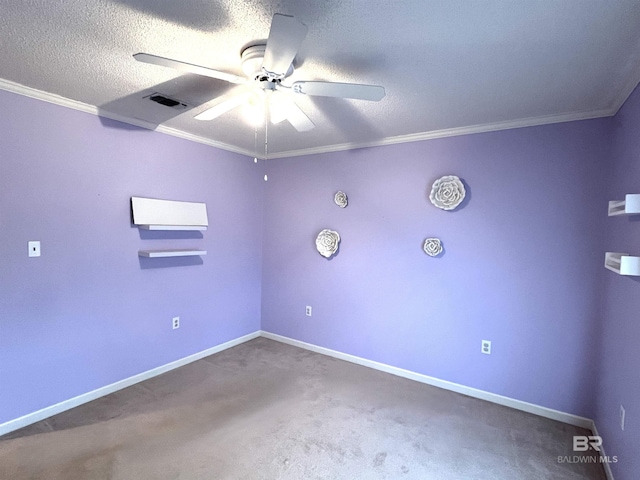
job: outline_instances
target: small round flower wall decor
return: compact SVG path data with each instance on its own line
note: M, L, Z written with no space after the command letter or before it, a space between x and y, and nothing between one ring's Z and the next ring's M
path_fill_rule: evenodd
M433 205L444 210L453 210L464 200L466 193L464 186L459 177L452 175L448 175L440 178L434 182L429 197L430 200Z
M436 238L426 238L424 242L423 249L428 256L434 257L440 254L443 250L442 244L440 239Z
M348 198L346 194L346 193L339 191L335 194L334 198L334 202L341 208L346 208L348 204Z
M318 251L323 257L328 258L335 254L338 249L340 241L340 236L338 232L327 229L323 229L318 235L316 239L316 246Z

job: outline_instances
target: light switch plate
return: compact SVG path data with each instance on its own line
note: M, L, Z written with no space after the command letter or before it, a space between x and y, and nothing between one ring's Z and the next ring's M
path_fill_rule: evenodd
M40 241L29 241L28 244L28 256L31 257L40 257L41 253L40 246Z

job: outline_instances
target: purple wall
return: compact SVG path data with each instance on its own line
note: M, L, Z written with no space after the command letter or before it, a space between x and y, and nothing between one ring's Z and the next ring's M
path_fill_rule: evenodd
M299 158L281 159L268 162L263 257L262 329L274 333L443 379L578 415L591 416L594 400L600 278L603 270L602 231L606 214L606 197L601 183L609 155L609 118L504 131ZM433 181L445 174L458 174L468 187L469 198L461 209L451 213L431 206L427 194ZM337 256L328 261L315 251L315 237L322 228L336 229L343 239ZM422 241L429 236L441 237L446 253L440 258L431 258L422 253ZM337 189L349 195L349 206L342 210L332 202ZM493 341L492 356L480 354L481 339ZM305 305L313 306L313 318L305 317Z
M2 109L0 120L0 316L0 419L1 423L260 329L261 240L263 173L248 158L170 136L132 127L0 90ZM210 230L200 233L142 232L130 225L130 196L138 196L207 202ZM183 259L138 259L138 248L182 248L199 247L210 251L208 256ZM42 241L42 258L27 258L27 241ZM174 331L170 327L172 316L181 316L181 328Z
M603 321L600 336L602 341L596 422L599 432L604 438L607 455L616 455L620 457L619 463L612 466L616 480L636 479L640 470L640 315L640 277L624 277L605 270L603 288L605 295L602 312ZM628 193L640 193L640 87L636 90L613 120L613 156L607 167L611 172L611 180L608 185L607 193L610 200L621 199ZM609 217L606 222L606 250L640 255L640 216ZM620 404L626 408L626 423L624 432L620 429L619 416Z
M262 182L263 169L246 157L0 91L2 150L0 164L0 423L264 328L268 331L454 382L579 415L595 418L609 455L619 455L621 462L612 466L618 480L630 479L639 470L640 432L640 322L640 281L611 274L602 267L604 249L639 254L640 219L633 217L606 218L606 201L640 191L640 91L636 91L615 119L574 122L268 162L269 183ZM132 195L207 202L211 227L204 233L143 232L131 226L129 200ZM428 191L434 179L453 172L467 184L469 198L455 213L438 210L428 202ZM185 259L139 259L137 249L175 247L207 248L209 256ZM315 251L314 237L323 227L339 230L343 240L337 257L327 261ZM445 254L432 260L420 250L426 236L441 237ZM42 241L42 258L27 258L28 240ZM332 203L335 191L346 190L350 203L344 211ZM493 355L479 353L481 339L493 340ZM627 409L626 431L618 427L619 404ZM169 320L179 314L182 328L173 332ZM304 306L313 305L313 318L305 317Z

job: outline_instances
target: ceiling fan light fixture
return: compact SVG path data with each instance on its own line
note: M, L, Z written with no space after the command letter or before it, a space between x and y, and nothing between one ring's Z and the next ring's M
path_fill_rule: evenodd
M245 105L242 109L242 114L246 122L253 127L257 127L263 124L264 120L264 110L260 110L259 108L252 107Z
M291 109L291 104L294 102L291 98L285 95L270 95L270 99L269 106L271 123L277 124L287 119Z
M270 119L272 124L278 124L285 120L287 117L287 113L282 109L276 109L271 111Z
M246 99L242 106L242 112L243 116L248 123L253 126L259 126L263 124L265 119L265 115L266 101L264 91L260 90L257 90L247 95Z

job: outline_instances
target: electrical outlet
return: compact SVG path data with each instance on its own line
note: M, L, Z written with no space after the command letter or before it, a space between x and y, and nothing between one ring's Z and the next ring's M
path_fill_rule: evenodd
M481 343L481 353L489 355L491 354L491 341L486 340L482 340Z
M174 329L178 329L180 326L180 317L173 317L172 322L172 328Z
M624 432L625 420L626 412L624 407L621 404L620 407L620 424L621 430L623 430Z
M310 306L306 306L306 316L312 316L312 307Z
M28 244L28 256L31 257L40 257L41 253L40 246L40 241L29 241Z

